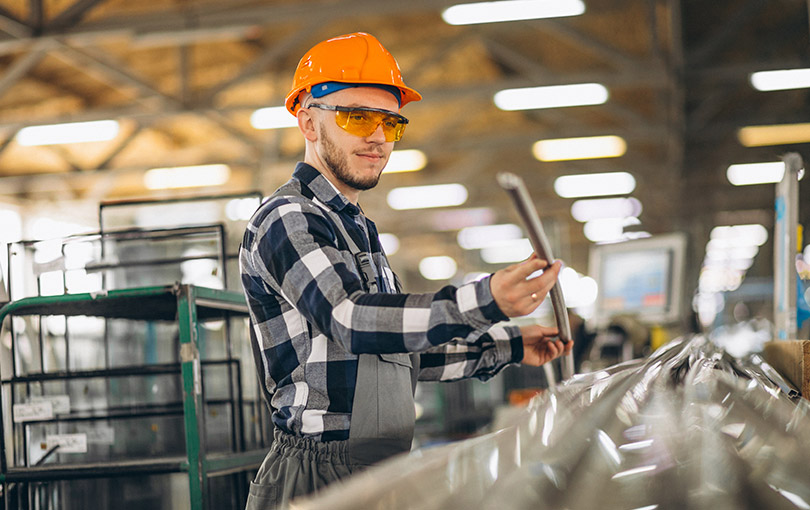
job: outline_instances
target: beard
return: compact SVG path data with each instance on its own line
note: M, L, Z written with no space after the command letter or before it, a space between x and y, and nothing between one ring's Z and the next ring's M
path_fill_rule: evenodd
M320 133L324 148L323 157L325 163L336 178L351 188L362 191L374 188L378 184L382 171L372 176L364 178L353 176L349 170L348 159L346 155L339 150L337 146L328 136L323 126L321 126Z

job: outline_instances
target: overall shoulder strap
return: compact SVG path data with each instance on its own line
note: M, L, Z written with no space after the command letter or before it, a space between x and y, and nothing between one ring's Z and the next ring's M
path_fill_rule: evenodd
M325 209L326 214L330 217L333 222L346 242L354 258L365 288L370 292L374 293L378 292L377 282L371 265L372 261L370 254L360 248L347 231L340 216L330 209ZM271 197L292 196L303 198L307 198L301 192L293 183L288 182L277 190Z

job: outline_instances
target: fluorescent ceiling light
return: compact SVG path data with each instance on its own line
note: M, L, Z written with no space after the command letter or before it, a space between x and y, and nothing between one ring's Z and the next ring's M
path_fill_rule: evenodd
M24 146L33 146L90 142L105 141L115 138L119 131L119 122L115 120L96 121L24 127L16 134L16 142Z
M409 172L422 170L427 165L427 158L423 151L412 149L410 150L396 150L392 152L388 162L384 168L383 173L388 173Z
M727 178L732 185L738 186L780 182L784 175L786 165L782 162L765 162L763 163L739 164L730 165L727 170Z
M638 199L632 197L630 198L618 198L596 199L576 200L571 207L571 214L576 221L585 222L597 219L612 218L638 217L642 211L642 205Z
M802 69L778 70L754 72L750 76L750 82L755 89L762 91L769 91L810 88L810 69L806 68Z
M223 164L206 165L166 168L155 168L147 171L144 176L144 184L149 189L166 189L190 187L215 186L226 183L230 176L230 170L228 166Z
M395 235L390 233L379 233L379 239L383 249L386 255L393 255L399 250L400 244L399 238Z
M506 111L533 109L552 108L602 104L606 102L609 96L608 90L602 85L597 83L549 86L501 90L494 95L494 101L497 107Z
M626 151L626 143L624 139L618 136L608 135L610 136L601 136L557 139L539 140L533 146L532 151L535 158L541 161L556 161L621 157Z
M399 210L444 207L460 205L467 201L468 194L467 190L462 184L446 184L442 185L420 186L395 188L390 191L387 196L387 202L392 209Z
M504 243L494 246L482 248L480 252L481 257L486 263L493 264L513 263L526 260L533 252L533 248L528 238L522 238L508 243Z
M445 280L453 277L457 271L457 264L455 260L448 256L434 256L423 258L419 263L419 270L421 275L428 280Z
M480 207L482 208L467 208L451 210L446 210L434 213L430 219L430 223L433 229L439 231L458 230L466 227L492 224L496 218L494 211L490 208Z
M268 107L255 110L251 115L250 120L251 125L256 129L273 129L293 127L297 127L297 117L292 115L283 105L276 107Z
M707 244L705 258L706 261L718 261L720 262L728 260L752 260L759 253L759 247L755 245L747 246L749 245L732 246L721 244L716 244L716 241L711 241Z
M585 4L580 0L506 0L499 1L458 4L445 9L442 13L443 20L450 25L462 25L535 19L561 17L581 15L585 12Z
M461 229L458 234L457 239L459 246L466 250L477 249L494 246L518 239L523 238L523 233L521 228L514 224L502 224L498 225L474 226Z
M554 183L555 192L562 198L572 198L615 195L629 194L635 189L636 181L630 173L624 172L610 172L606 173L571 175L558 177Z
M584 235L590 241L595 243L615 241L621 239L623 234L624 222L624 218L608 218L604 219L597 219L586 222L584 226Z
M760 224L744 224L742 225L718 226L713 228L710 234L711 241L719 241L724 242L732 247L747 246L761 246L767 242L768 236L768 232L767 228Z
M738 132L738 140L744 146L749 147L805 143L810 142L810 123L801 123L799 124L767 125L763 126L749 126L741 128Z

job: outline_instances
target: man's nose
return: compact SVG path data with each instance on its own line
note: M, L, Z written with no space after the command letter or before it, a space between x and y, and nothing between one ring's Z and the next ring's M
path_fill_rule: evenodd
M381 121L377 126L372 134L367 137L368 140L373 142L380 143L385 143L385 136L382 125L383 125Z

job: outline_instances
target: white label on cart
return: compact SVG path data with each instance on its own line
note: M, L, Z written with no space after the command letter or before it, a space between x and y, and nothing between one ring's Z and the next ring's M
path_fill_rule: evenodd
M79 433L77 434L69 434L47 435L46 437L47 449L49 450L58 444L59 446L55 453L87 453L87 436L83 433Z
M52 419L54 417L52 401L44 401L42 402L37 402L18 404L13 404L13 422L18 423L32 421Z
M114 444L114 429L111 427L98 427L86 430L87 443L94 444L101 444L110 445Z
M53 395L51 396L31 396L28 401L32 403L47 402L51 402L53 409L53 413L57 415L62 414L70 414L70 397L67 395Z

